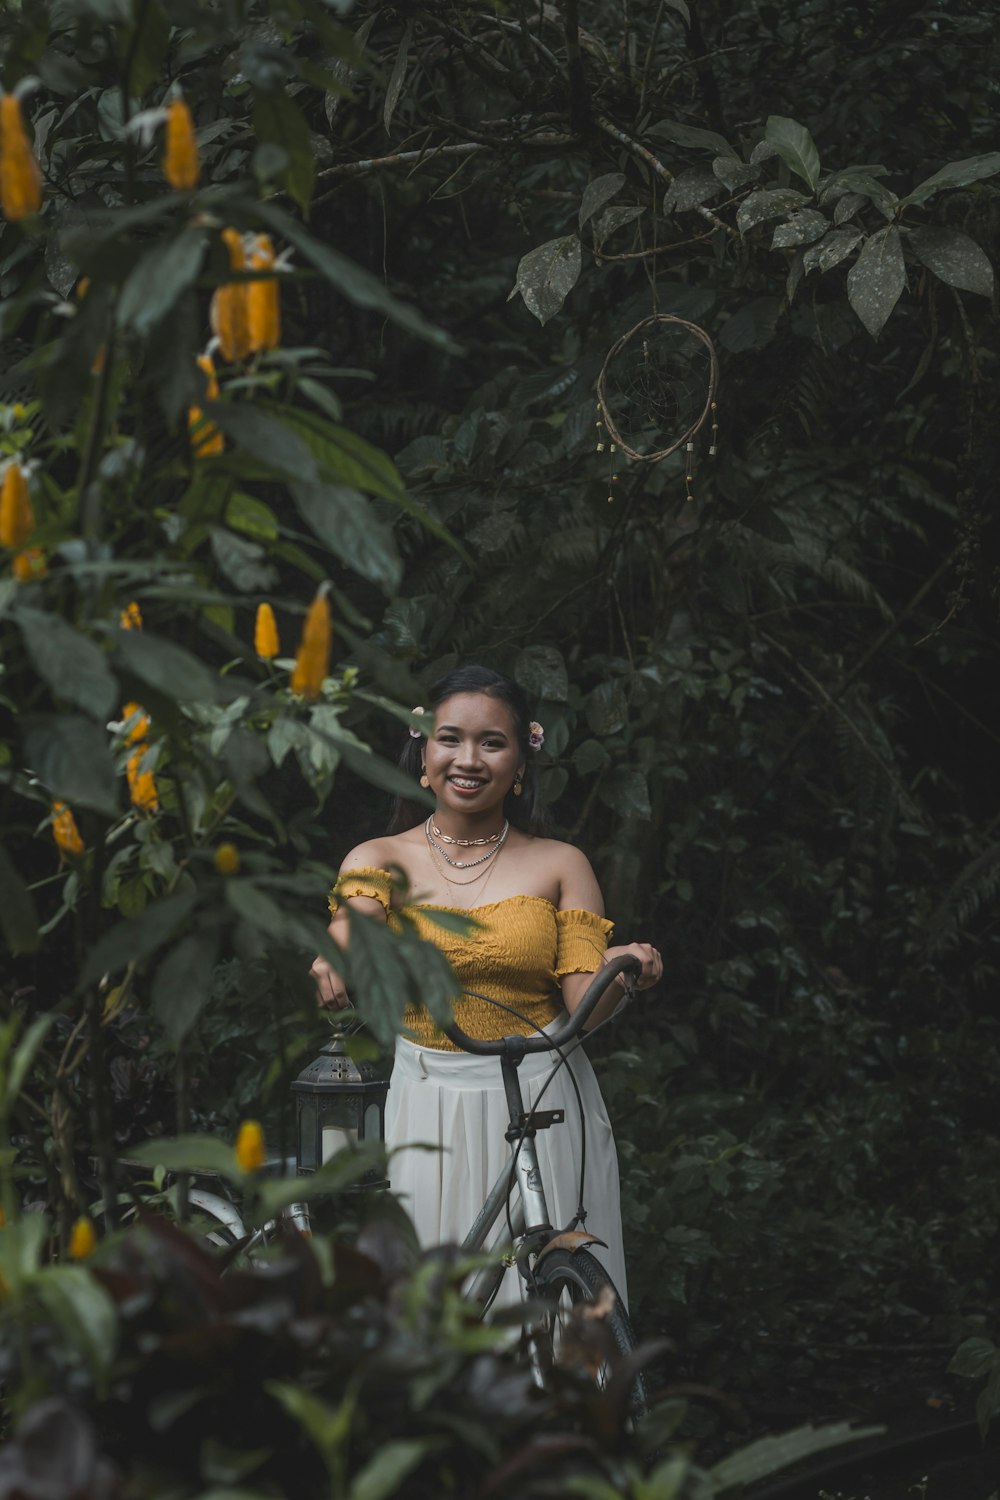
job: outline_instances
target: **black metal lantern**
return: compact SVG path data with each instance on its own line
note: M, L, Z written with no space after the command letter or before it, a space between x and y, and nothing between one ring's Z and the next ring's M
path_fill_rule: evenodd
M368 1061L357 1063L347 1054L343 1034L337 1034L322 1048L320 1053L300 1074L291 1086L296 1097L297 1127L297 1169L300 1174L313 1173L340 1149L355 1147L363 1141L384 1141L385 1107L388 1083ZM369 1171L356 1186L366 1188L388 1188L388 1180Z

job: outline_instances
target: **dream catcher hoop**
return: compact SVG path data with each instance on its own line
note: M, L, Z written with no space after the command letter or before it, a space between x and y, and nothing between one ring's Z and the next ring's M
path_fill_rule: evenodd
M654 314L640 321L610 348L597 381L597 451L612 454L611 485L617 481L617 455L636 462L657 463L684 448L686 500L693 501L695 439L706 423L710 422L709 455L717 455L717 407L718 361L712 338L698 325L670 314Z

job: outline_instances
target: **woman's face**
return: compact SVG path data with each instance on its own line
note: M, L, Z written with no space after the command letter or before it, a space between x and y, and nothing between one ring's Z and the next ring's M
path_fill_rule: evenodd
M443 701L436 710L434 731L425 745L425 770L439 806L468 814L481 814L500 807L523 766L512 713L502 701L484 693L458 693Z

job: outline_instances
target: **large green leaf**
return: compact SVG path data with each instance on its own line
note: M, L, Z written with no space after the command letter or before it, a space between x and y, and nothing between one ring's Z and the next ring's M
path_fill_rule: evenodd
M922 182L901 200L904 205L922 204L944 189L961 187L1000 173L1000 152L994 151L950 163Z
M773 115L768 117L765 129L765 138L774 148L792 171L807 183L811 191L815 192L820 172L820 157L809 130L791 118Z
M905 266L899 232L893 224L868 238L847 275L848 298L857 315L872 336L877 337L891 314L903 290L906 280Z
M161 694L177 701L216 701L219 695L219 680L217 675L193 654L170 640L152 634L145 630L120 630L116 640L116 652L123 669Z
M993 268L984 250L969 236L955 229L942 227L923 227L913 231L909 237L909 243L922 263L948 285L992 298L994 284Z
M164 897L150 905L138 916L121 922L102 937L91 950L84 964L80 979L82 985L98 980L104 973L117 971L131 962L138 962L147 957L169 939L191 914L197 902L197 890L185 889Z
M357 573L382 587L388 593L394 593L402 579L402 563L391 531L375 519L368 501L360 491L344 485L298 485L292 486L293 496L300 515L317 537L343 562Z
M106 732L91 721L76 715L26 717L21 725L26 761L42 783L58 798L74 808L87 808L113 818L118 812L118 783Z
M803 1426L781 1435L759 1439L718 1462L709 1472L709 1494L720 1497L728 1491L764 1478L793 1463L833 1447L856 1442L882 1434L886 1430L879 1426L852 1428L848 1422L837 1422L821 1427Z
M353 1479L349 1493L349 1500L388 1500L399 1493L405 1481L433 1449L441 1444L441 1437L427 1436L419 1439L397 1439L384 1442Z
M558 313L579 277L582 265L582 248L578 236L571 234L548 241L526 253L519 262L514 286L509 295L508 301L519 293L528 309L543 325Z
M153 1011L162 1025L168 1044L176 1050L194 1025L205 1006L210 994L213 969L218 955L219 937L216 931L206 930L186 934L171 950L160 965L153 980L151 997Z
M113 1360L117 1341L118 1321L114 1302L102 1285L83 1266L55 1265L40 1270L31 1280L30 1285L64 1336L67 1344L76 1348L96 1374L102 1375L109 1369Z
M5 943L12 954L37 952L40 943L39 924L37 910L31 893L4 847L0 842L0 925Z
M3 1092L3 1112L8 1113L19 1095L22 1087L29 1075L39 1051L55 1019L52 1013L37 1018L27 1029L16 1045L11 1055Z
M514 667L514 679L531 697L564 703L568 695L568 676L564 659L557 647L544 645L533 645L525 648L518 654Z
M252 117L253 128L259 142L279 146L287 158L287 164L279 179L307 214L315 180L315 162L308 124L301 110L283 87L267 90L257 90Z
M27 650L37 670L48 684L54 697L83 709L101 722L106 721L118 699L118 687L104 654L95 643L75 629L53 611L44 611L22 606L16 610L15 618L22 632Z
M234 1183L242 1183L246 1176L236 1157L234 1147L215 1137L191 1134L175 1137L163 1137L147 1140L129 1148L129 1158L151 1169L159 1166L170 1172L205 1172L214 1174Z
M173 238L158 242L141 257L124 284L117 306L118 325L144 336L171 311L180 297L195 281L200 271L207 244L205 231L189 227Z
M212 418L237 447L265 466L266 470L289 479L316 484L321 476L315 460L308 446L294 430L286 412L279 416L274 414L274 409L260 406L218 402L209 404L208 410Z

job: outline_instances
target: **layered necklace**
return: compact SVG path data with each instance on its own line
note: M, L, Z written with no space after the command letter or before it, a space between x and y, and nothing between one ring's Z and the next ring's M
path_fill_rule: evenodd
M492 872L493 864L505 844L509 831L509 821L505 819L503 826L497 833L484 838L463 840L443 834L433 820L433 816L429 816L424 826L425 835L433 862L441 875L450 885L463 886L474 884ZM488 846L485 853L472 860L457 860L445 849L439 839L453 846L466 847L477 847ZM440 863L441 859L454 870L465 871L477 869L477 873L466 879L457 879Z

